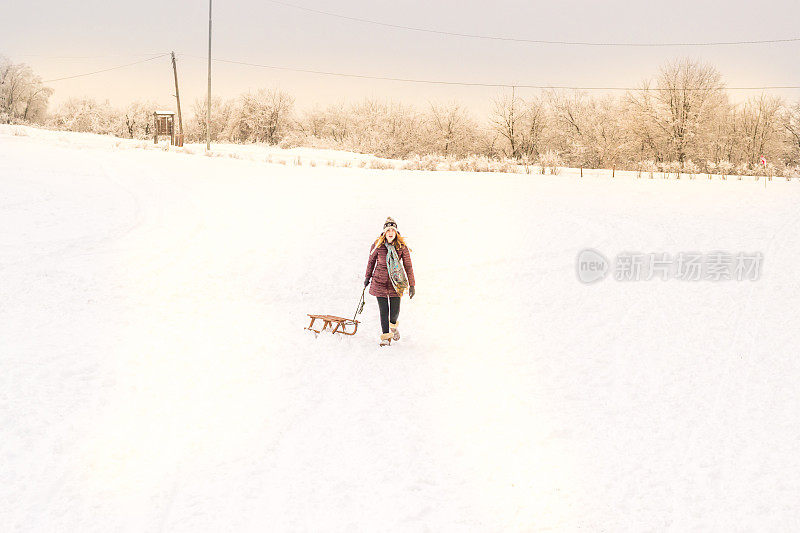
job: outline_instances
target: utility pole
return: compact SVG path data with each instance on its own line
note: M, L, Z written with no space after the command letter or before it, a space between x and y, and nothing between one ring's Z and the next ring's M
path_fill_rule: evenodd
M183 146L184 133L182 121L182 117L180 101L178 81L176 63L175 54L172 50L171 55L174 75L176 95L177 105L177 110L179 125L179 130L180 134L178 146Z
M212 0L209 0L209 28L208 51L208 80L207 103L206 132L207 150L210 151L210 133L211 111L211 47L212 25Z

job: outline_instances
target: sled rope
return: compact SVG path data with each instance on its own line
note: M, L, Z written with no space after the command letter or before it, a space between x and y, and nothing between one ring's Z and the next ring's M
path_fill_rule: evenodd
M364 295L366 289L365 285L361 295L361 296L354 315L353 320L355 321L356 316L362 312L365 304Z

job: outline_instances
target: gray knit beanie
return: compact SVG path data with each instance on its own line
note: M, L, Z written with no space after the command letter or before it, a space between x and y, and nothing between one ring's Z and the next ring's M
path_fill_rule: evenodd
M397 225L395 221L392 217L387 217L387 218L383 226L383 233L385 233L389 228L393 228L396 232L397 230Z

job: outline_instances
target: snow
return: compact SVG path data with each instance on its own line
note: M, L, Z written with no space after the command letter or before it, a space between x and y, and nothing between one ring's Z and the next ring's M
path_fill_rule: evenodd
M22 137L30 137L53 144L78 148L92 148L121 150L136 149L169 151L177 153L239 159L253 161L295 165L318 166L346 166L359 167L371 161L381 160L398 168L403 161L383 159L375 156L328 149L315 149L300 147L287 149L261 144L233 144L217 143L213 144L211 153L207 153L205 143L187 143L181 148L169 146L169 140L163 140L157 145L151 140L122 139L113 136L48 130L25 126L16 125L12 126L0 124L0 135Z
M790 531L800 527L800 457L797 453L800 364L796 320L800 185L795 181L635 179L623 173L590 177L377 170L267 163L258 147L242 148L241 157L205 157L199 148L177 149L92 135L2 126L0 142L0 522L10 531L662 531ZM765 255L761 278L754 282L613 281L584 286L575 276L575 257L587 246L603 252L760 251ZM396 219L412 250L418 295L400 305L401 341L380 349L377 303L369 296L355 337L309 334L306 313L352 315L360 296L369 247L388 215Z

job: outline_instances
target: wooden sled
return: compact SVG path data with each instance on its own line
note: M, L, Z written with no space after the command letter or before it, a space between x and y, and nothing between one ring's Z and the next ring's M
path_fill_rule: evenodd
M339 333L347 335L353 335L356 333L359 321L352 319L329 315L309 314L308 315L311 319L309 326L304 328L318 334L330 327L332 334ZM322 320L323 324L322 328L318 330L313 328L314 324L317 319ZM348 327L352 327L352 331L348 331Z

